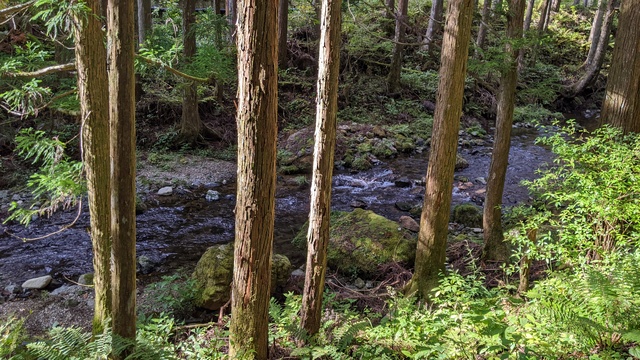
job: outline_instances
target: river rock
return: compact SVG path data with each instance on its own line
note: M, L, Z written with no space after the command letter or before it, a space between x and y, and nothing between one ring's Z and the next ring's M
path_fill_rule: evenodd
M380 265L396 261L411 264L415 259L416 238L414 234L400 227L397 222L390 220L371 211L356 208L353 212L345 212L333 211L331 217L330 236L327 253L327 261L329 267L346 275L357 275L365 279L374 277L377 269ZM306 246L306 237L308 225L307 223L295 237L294 243Z
M368 205L365 201L359 200L354 200L349 203L349 206L353 208L357 208L364 209L368 207Z
M24 289L35 289L40 290L45 288L51 283L52 279L51 275L46 275L46 276L30 279L24 282L21 287Z
M21 198L20 194L16 194L18 193L14 194L13 194L11 198L12 201L16 201L17 202L21 200Z
M402 177L400 178L395 180L394 183L396 187L406 188L407 187L411 187L412 183L413 182L406 177Z
M482 208L471 203L467 203L463 204L460 204L454 207L453 212L453 222L457 223L466 227L473 228L477 228L482 227Z
M486 185L487 183L485 178L483 177L478 177L474 179L474 181L482 185Z
M8 285L3 289L7 292L11 294L18 294L22 292L22 288L18 285L13 283Z
M143 255L142 255L138 257L137 262L139 271L143 274L148 274L152 272L158 263L154 261L147 256Z
M219 192L214 190L208 190L205 196L206 201L213 202L211 201L216 201L220 200L220 196L221 197Z
M7 199L9 195L9 191L7 190L0 190L0 201L3 201Z
M456 159L455 170L458 171L466 168L469 166L469 162L465 159L459 154L458 153Z
M401 216L398 221L399 223L402 227L403 228L416 233L419 232L419 224L412 218L408 216Z
M395 203L395 207L399 210L404 211L410 211L413 206L413 205L407 202L402 201L398 201Z
M80 275L77 282L81 285L86 285L88 286L93 285L94 274L92 273L88 273Z
M165 186L167 187L163 187L158 190L157 195L162 196L169 196L173 194L173 187L169 186Z
M192 276L195 283L196 292L195 301L197 306L212 310L216 310L222 307L230 299L231 293L231 284L233 276L233 243L227 244L215 245L207 249L198 262ZM286 256L276 254L273 259L272 266L272 291L279 287L285 286L291 274L291 264Z

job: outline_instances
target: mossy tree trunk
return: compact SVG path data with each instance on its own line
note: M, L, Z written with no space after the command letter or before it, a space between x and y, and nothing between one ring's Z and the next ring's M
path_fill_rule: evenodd
M509 258L509 250L508 245L504 240L501 218L502 214L501 209L510 146L516 88L518 75L517 69L518 65L519 49L515 45L522 37L525 0L509 0L508 4L506 37L508 41L505 45L506 63L501 72L500 85L498 96L497 113L494 142L489 172L483 215L483 232L484 236L483 259L487 261L507 262Z
M442 28L443 8L443 4L444 0L433 0L428 25L423 43L422 50L428 52L432 51L433 47L432 43L437 34L439 34Z
M402 56L404 45L407 16L408 0L399 0L396 14L395 25L394 46L393 44L392 60L388 77L388 84L389 92L393 93L396 92L399 85L402 66Z
M136 246L135 185L136 161L135 130L135 84L134 61L135 35L134 1L108 0L108 39L109 49L108 58L109 96L111 175L111 204L112 268L112 323L113 333L121 337L134 340L136 332Z
M473 0L449 0L442 50L439 81L433 125L432 141L426 178L426 189L417 246L414 274L406 289L408 293L418 293L421 298L428 298L431 291L438 283L439 274L445 270L447 233L452 193L453 179L457 150L458 133L462 111L462 106L473 11Z
M238 164L234 267L232 290L229 357L243 359L268 359L268 313L270 292L271 260L273 237L276 173L277 97L277 1L247 0L239 3L237 44L238 52L238 101L237 116L238 138Z
M95 302L94 308L93 327L94 334L101 333L106 320L111 317L111 242L110 235L111 219L109 133L109 99L106 60L106 50L100 17L100 0L86 0L86 6L91 10L88 16L76 16L75 21L75 50L79 100L81 109L82 153L87 182L91 226L90 231L93 254Z
M606 96L603 105L601 119L608 124L621 128L625 133L632 132L640 132L640 55L640 8L640 4L636 1L625 0L621 3L619 19L619 25L615 43L606 91Z
M320 46L319 51L319 69L317 85L315 142L311 189L311 195L309 221L309 227L307 237L307 262L301 314L301 326L309 334L313 335L317 333L320 327L322 314L322 298L324 290L331 209L331 186L336 138L337 98L341 39L341 0L324 0L322 6Z
M182 112L180 128L180 133L182 140L186 143L195 143L198 139L201 133L203 127L201 119L199 115L197 93L197 83L187 80L184 86L183 93ZM184 63L189 65L196 54L196 37L194 25L195 25L195 0L182 0L183 10L182 32L183 34L183 49Z
M601 34L602 34L604 14L606 13L607 5L611 0L600 0L599 5L593 20L589 38L590 46L586 61L585 61L584 65L587 66L592 63L595 56Z

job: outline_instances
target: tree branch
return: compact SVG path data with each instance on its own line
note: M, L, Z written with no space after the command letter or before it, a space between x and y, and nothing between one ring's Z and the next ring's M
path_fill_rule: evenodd
M136 58L140 60L150 64L159 66L172 73L178 76L192 81L204 83L210 83L213 79L206 78L202 78L189 75L178 70L153 59L147 58L140 55L136 55Z
M0 10L0 23L2 23L9 19L15 14L29 7L35 3L35 0L33 0L26 3L20 4L5 8Z
M76 69L76 66L74 62L70 63L52 66L41 69L31 72L9 72L2 74L5 77L38 77L48 75L54 73L66 71L71 71Z

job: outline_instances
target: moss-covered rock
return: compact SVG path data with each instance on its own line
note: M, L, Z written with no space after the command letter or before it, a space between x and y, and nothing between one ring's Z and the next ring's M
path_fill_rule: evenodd
M456 171L464 169L468 167L469 167L469 162L465 159L459 154L457 154L456 159L455 169Z
M467 227L476 228L482 227L482 221L483 217L482 212L482 208L470 203L456 205L453 210L453 222L463 225Z
M233 276L233 243L227 244L215 245L207 249L198 262L192 276L195 282L196 292L195 301L196 305L205 308L212 310L217 310L229 301L231 293L231 284ZM285 286L291 273L291 264L288 258L283 255L277 254L273 256L272 265L272 278L271 287L272 291Z
M355 275L365 278L372 277L379 265L396 261L411 264L415 259L416 236L406 229L402 229L397 222L390 220L371 211L356 208L353 212L332 212L331 218L330 239L327 254L328 266L346 275ZM304 245L307 232L308 223L300 230L293 243Z

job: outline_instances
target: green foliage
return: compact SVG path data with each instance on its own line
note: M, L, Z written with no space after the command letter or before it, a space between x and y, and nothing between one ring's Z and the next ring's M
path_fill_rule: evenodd
M560 70L557 66L545 64L541 62L537 62L535 67L525 67L521 73L519 79L520 82L527 85L517 92L517 102L525 104L535 104L550 105L556 98L561 89L561 77Z
M27 339L23 325L24 323L24 319L19 319L12 317L4 320L0 324L0 358L6 358L17 359L22 358L17 354L22 351L23 342Z
M537 104L528 104L524 106L516 106L514 110L513 121L514 123L535 124L543 124L549 122L547 121L559 120L564 118L563 114L558 112L554 112Z
M141 303L138 310L143 317L156 316L161 313L178 318L182 318L191 313L194 309L194 302L197 291L193 279L180 274L175 274L168 276L163 276L161 281L150 284L145 289L145 301Z
M75 23L73 17L86 17L90 12L90 10L83 1L76 2L72 1L42 0L37 0L34 5L39 11L31 18L35 21L40 20L44 21L48 35L55 39L59 37L59 33L63 33L69 35L73 34L73 27Z
M17 145L16 149L19 155L26 159L31 159L33 164L41 165L39 171L31 176L27 184L35 198L47 198L44 205L38 209L21 207L15 202L11 202L10 209L11 215L4 221L16 220L27 226L34 215L50 214L56 211L60 206L67 207L76 203L86 193L86 186L84 181L82 163L68 158L64 152L66 144L56 138L47 138L43 131L37 131L30 128L22 131L16 138Z
M575 263L581 259L591 260L603 258L617 249L623 249L633 246L637 246L640 226L640 197L635 189L640 175L640 137L636 135L623 135L619 130L605 126L589 134L577 131L571 123L552 136L538 139L540 143L548 145L557 156L554 166L543 170L539 179L525 183L548 205L541 210L539 223L557 230L558 236L557 242L549 238L549 246L553 246L556 259L571 263Z

